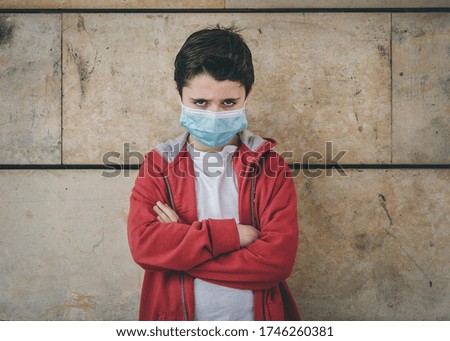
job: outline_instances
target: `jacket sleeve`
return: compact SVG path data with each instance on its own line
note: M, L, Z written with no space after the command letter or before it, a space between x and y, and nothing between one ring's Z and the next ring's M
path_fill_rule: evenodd
M264 176L263 182L257 186L257 210L260 228L260 238L245 248L229 253L208 261L188 271L190 275L213 283L240 289L258 290L267 289L272 287L289 276L292 270L295 260L298 242L297 201L295 186L288 166L281 164L276 172L269 176L266 171L272 166L266 165L264 174L258 176Z
M152 171L152 158L147 156L144 162L141 166L131 195L127 229L129 245L133 259L146 270L163 271L174 270L185 271L224 253L239 249L240 245L235 219L210 219L194 222L190 225L181 222L167 223L161 223L156 219L157 215L153 209L157 201L169 203L164 179L161 174Z

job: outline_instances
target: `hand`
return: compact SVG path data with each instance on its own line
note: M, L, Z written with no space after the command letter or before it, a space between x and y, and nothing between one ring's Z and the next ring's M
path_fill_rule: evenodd
M258 230L252 226L248 225L237 224L238 233L239 233L240 244L241 248L243 248L249 245L259 238L260 234Z
M180 218L174 210L166 204L159 201L158 201L155 206L153 206L154 211L157 213L157 220L163 223L178 222Z

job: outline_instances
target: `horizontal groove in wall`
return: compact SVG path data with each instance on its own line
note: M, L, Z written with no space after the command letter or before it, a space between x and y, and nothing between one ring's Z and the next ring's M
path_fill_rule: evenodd
M391 169L450 169L450 164L312 164L292 163L288 165L292 169L341 169L378 169L382 170ZM105 165L99 164L68 164L64 165L56 164L35 164L31 165L9 164L0 165L0 170L108 170L119 169L135 170L139 169L139 165L135 164L120 165L118 164Z
M412 12L450 12L450 7L421 8L416 8L259 8L247 8L214 9L150 9L146 8L140 9L129 9L125 8L121 9L117 8L107 9L26 9L0 9L0 13L15 13L19 14L24 13L108 13L289 13L296 12L300 13L317 12L331 13L354 12L361 12L365 13L370 12L399 12L403 13Z
M390 169L450 169L450 164L319 164L309 165L297 163L289 164L290 169L332 169L336 168L349 169L379 169L383 170Z

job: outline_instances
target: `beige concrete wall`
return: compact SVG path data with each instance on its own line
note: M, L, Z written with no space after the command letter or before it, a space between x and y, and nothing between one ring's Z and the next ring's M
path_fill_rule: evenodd
M296 181L299 203L300 243L296 266L289 282L305 319L322 320L449 320L450 290L448 251L450 245L449 224L450 190L450 170L350 170L347 177L338 176L314 178L298 177Z
M0 4L0 8L9 9L124 9L143 8L170 9L193 8L224 8L225 5L224 0L172 0L168 1L162 0L87 0L41 0L37 1L33 0L3 0Z
M168 1L158 0L52 0L41 0L37 1L29 0L3 0L0 4L0 8L9 9L89 9L97 8L110 9L128 9L132 8L145 9L150 9L154 8L161 9L196 8L305 8L309 9L314 8L322 9L320 8L429 8L450 7L450 0L172 0Z
M1 199L0 274L0 320L131 320L136 319L140 293L138 289L142 278L141 271L132 261L128 247L125 230L128 200L134 179L121 177L113 178L102 177L99 171L80 170L76 171L12 170L0 172L0 187L6 195Z
M341 150L348 151L340 163L389 165L410 164L411 170L349 169L345 177L335 171L312 178L300 172L295 179L299 200L300 241L298 259L289 282L305 320L360 320L450 319L449 250L450 169L436 169L450 163L450 13L178 13L108 13L0 14L0 165L67 164L102 165L102 156L111 150L122 155L113 161L123 162L124 148L143 154L158 143L183 131L178 125L179 103L172 79L173 58L188 34L211 23L237 23L253 52L256 71L256 85L247 105L250 130L279 140L278 152L286 152L288 162L301 162L304 154L313 150L325 155L325 143L332 140L334 156ZM0 170L1 205L0 218L0 320L104 320L136 320L142 271L131 261L126 239L128 199L136 171L113 178L102 177L102 171L61 169ZM414 169L424 162L435 169ZM138 163L137 157L125 162ZM325 158L311 162L325 163Z
M100 163L104 154L111 150L123 151L123 141L129 142L133 149L142 153L183 130L178 126L179 104L172 77L174 57L188 34L206 25L235 23L245 29L245 36L254 54L256 81L248 106L250 125L255 132L276 137L279 143L278 151L292 151L291 161L300 161L304 152L312 150L323 151L326 141L333 140L335 149L350 150L345 159L345 163L389 163L391 158L390 121L390 17L389 13L367 14L356 13L342 14L285 14L233 14L63 14L63 82L64 86L63 109L63 163ZM140 129L145 124L152 132Z
M61 163L61 43L61 15L0 15L0 110L0 145L2 150L0 163L26 164L31 163Z
M450 153L450 22L448 13L418 14L413 16L405 14L395 13L392 20L393 24L392 43L393 62L392 71L393 92L392 111L392 155L394 163L449 163Z
M354 8L427 8L450 7L450 0L226 0L226 7L229 8L303 8L307 9L326 8L339 8L343 9Z

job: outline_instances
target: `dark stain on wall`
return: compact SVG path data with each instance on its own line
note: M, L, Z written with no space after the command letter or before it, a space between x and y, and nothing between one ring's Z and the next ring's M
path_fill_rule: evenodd
M14 28L15 28L14 23L7 19L9 18L5 16L0 16L0 46L5 45L11 42L13 38Z
M389 221L389 226L390 228L393 224L393 222L390 214L389 213L388 208L387 210L386 200L385 196L383 194L379 194L378 197L380 204L384 210L386 214Z
M86 32L87 32L85 26L84 17L81 15L78 16L78 21L77 25L78 31L79 32L82 30Z
M363 232L364 233L359 233L354 236L355 246L359 251L365 251L367 250L370 243L369 237L367 233Z
M381 57L385 57L388 56L388 53L386 48L382 45L378 45L377 48L379 52L379 54Z
M450 98L450 77L446 79L440 78L438 80L438 84L440 88L444 93L446 95Z
M91 68L89 61L76 50L68 43L67 50L70 58L76 65L79 77L82 97L84 96L86 91L86 82L88 81L95 69L95 64L97 60L98 51L95 57L94 64Z

